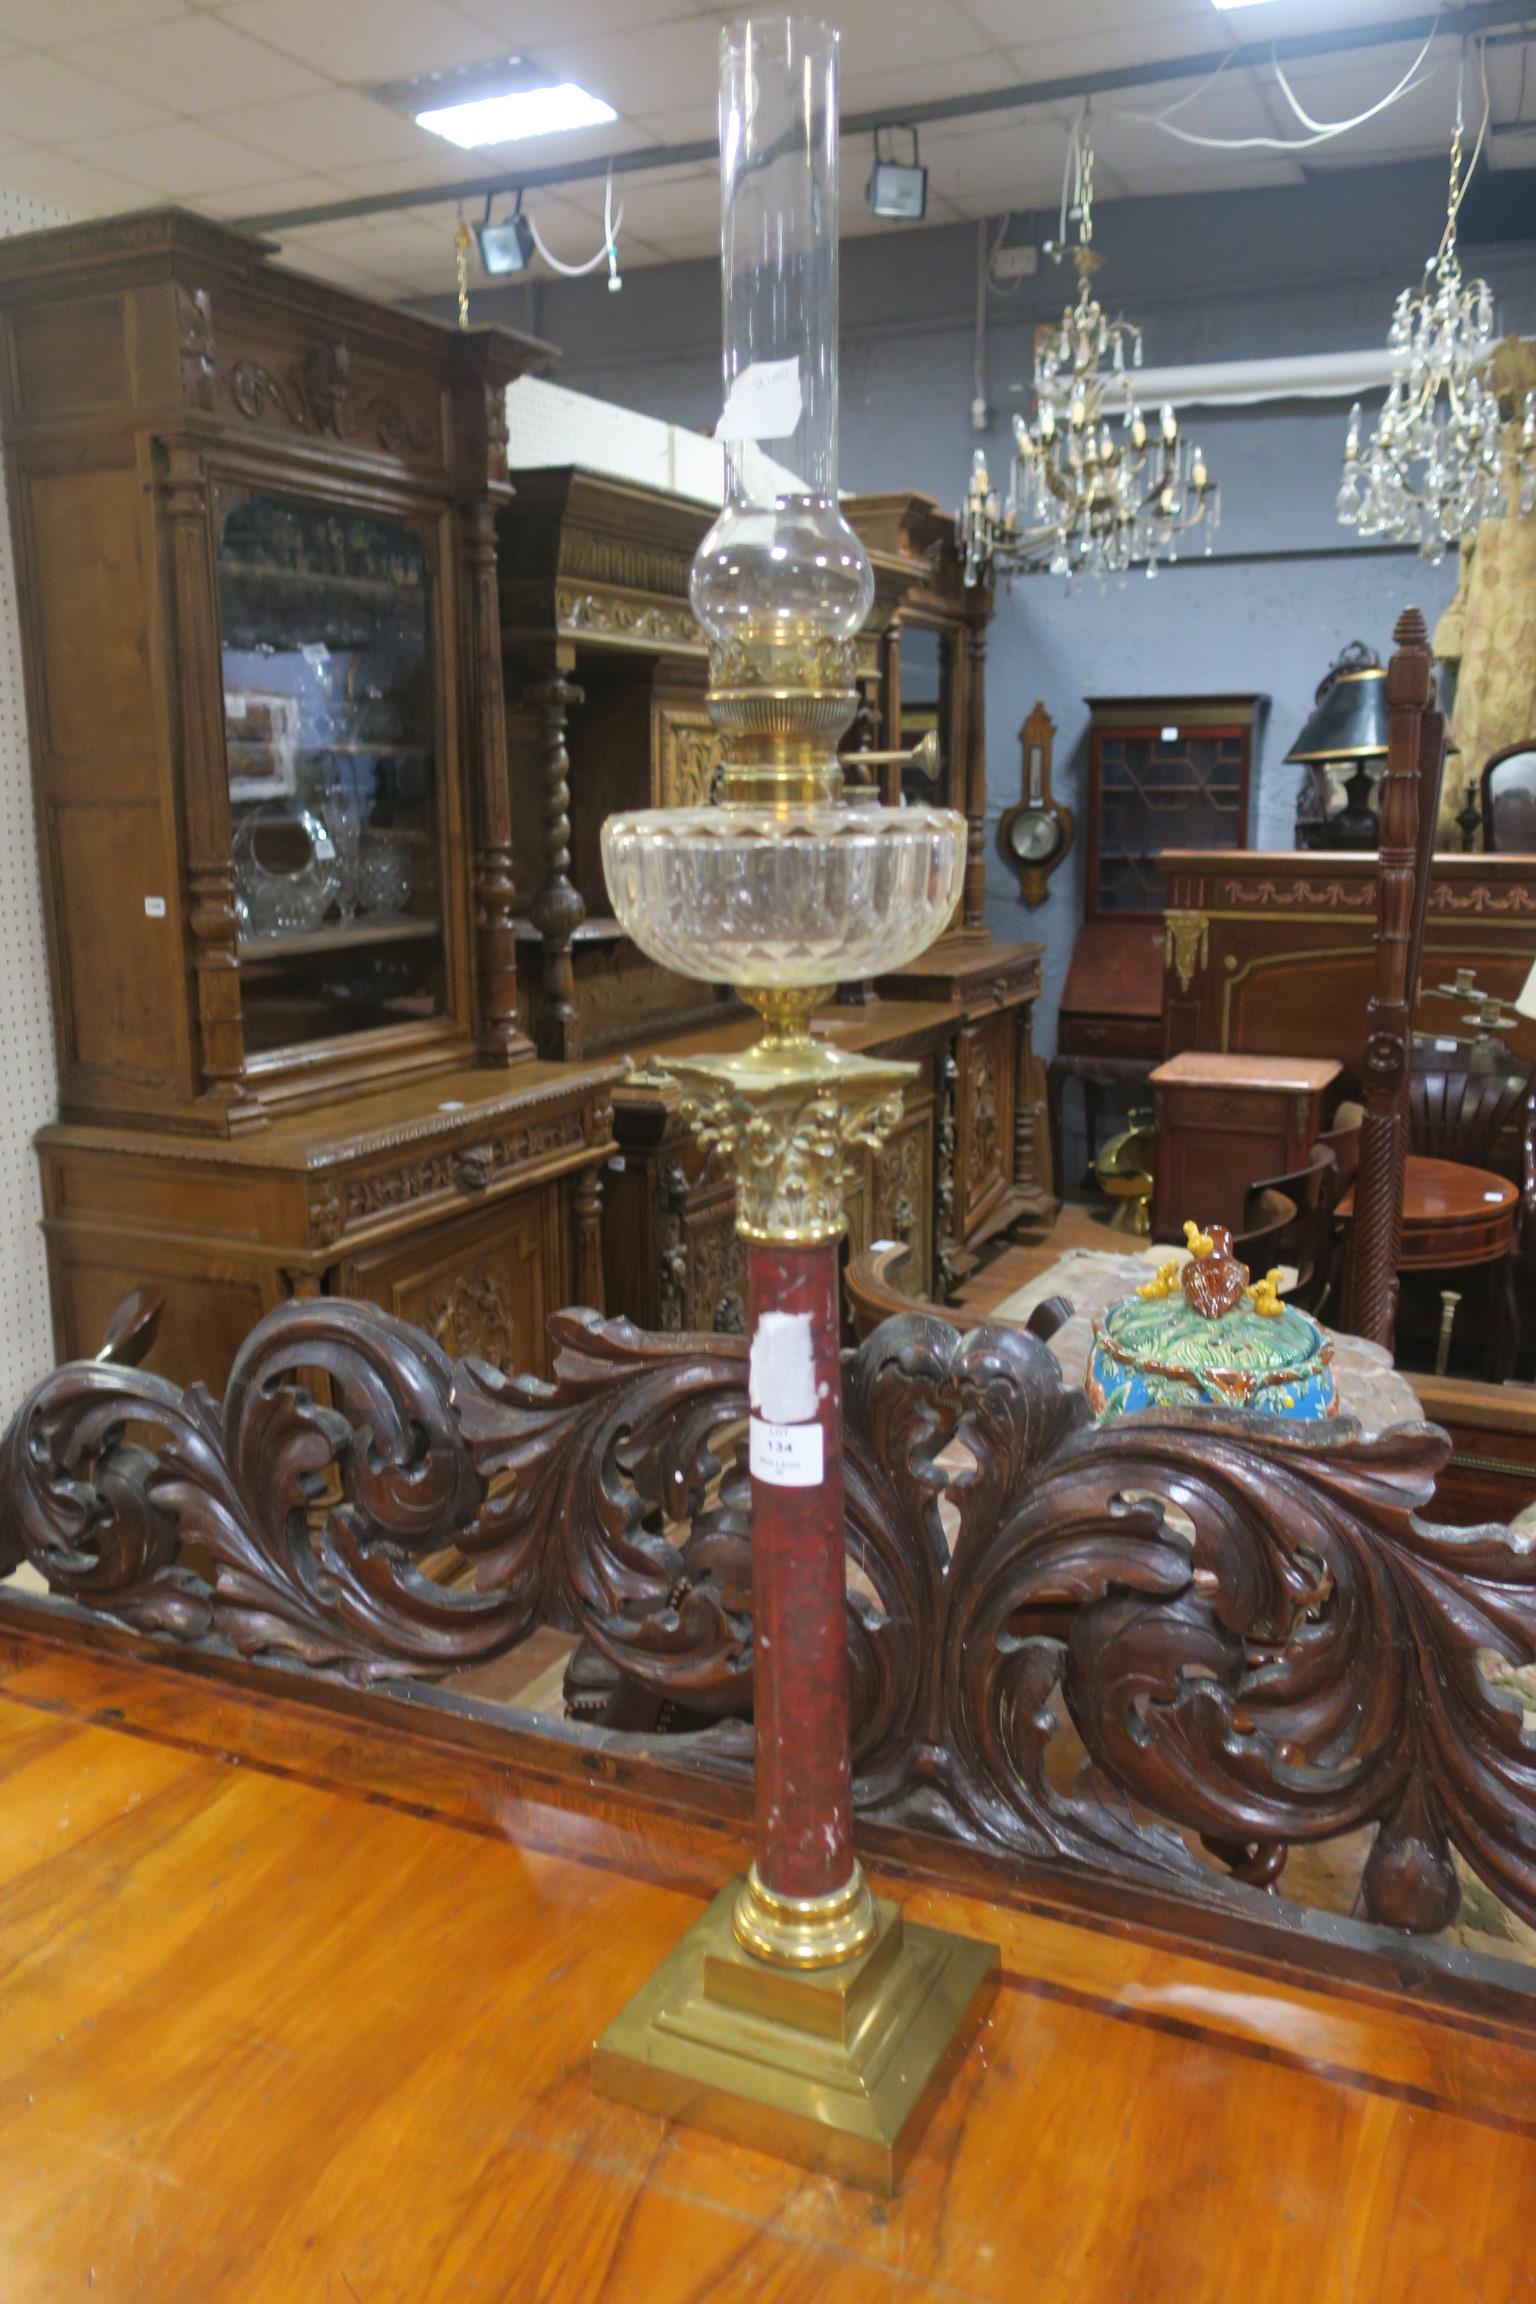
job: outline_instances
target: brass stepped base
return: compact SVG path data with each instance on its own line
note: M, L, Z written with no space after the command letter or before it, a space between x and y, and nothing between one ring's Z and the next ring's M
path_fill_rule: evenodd
M865 1953L842 1967L805 1973L775 1968L743 1950L733 1934L732 1915L741 1882L732 1880L595 2044L591 2076L599 2092L849 2180L893 2193L934 2102L964 2053L990 1999L1001 1969L998 1947L905 1922L895 1903L879 1901L880 1931Z

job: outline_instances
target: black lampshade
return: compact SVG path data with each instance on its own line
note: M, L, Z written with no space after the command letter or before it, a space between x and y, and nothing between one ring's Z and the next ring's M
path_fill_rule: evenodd
M1340 669L1323 688L1306 723L1285 758L1296 763L1355 761L1386 756L1388 725L1385 667L1365 666Z

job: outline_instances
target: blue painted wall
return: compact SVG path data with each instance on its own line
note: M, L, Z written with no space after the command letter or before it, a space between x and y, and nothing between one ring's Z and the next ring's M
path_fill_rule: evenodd
M1355 545L1333 517L1346 412L1338 403L1294 404L1190 418L1225 497L1218 558L1069 595L1055 579L1031 576L1002 597L992 635L988 696L989 788L993 817L1018 794L1018 727L1038 696L1058 723L1056 789L1080 814L1087 694L1261 691L1273 698L1257 782L1253 842L1289 847L1298 771L1282 761L1331 656L1357 636L1385 651L1397 610L1414 601L1433 623L1453 591L1454 569ZM1382 342L1397 289L1416 280L1443 222L1444 176L1439 162L1325 173L1298 189L1108 203L1098 211L1102 299L1141 324L1148 364L1353 348ZM972 227L894 228L843 247L842 482L853 491L912 486L954 503L970 467L976 240ZM594 283L548 283L477 298L476 316L531 329L561 345L560 381L707 430L718 415L719 301L715 266L703 263L628 272L621 297ZM1081 910L1081 842L1038 912L1024 910L1015 879L989 839L989 919L999 937L1039 937L1048 953L1039 1045L1053 1047L1055 1008ZM1049 263L1009 301L992 300L986 353L994 418L986 442L996 477L1003 472L1015 384L1029 375L1032 328L1067 301L1068 278ZM1468 251L1468 268L1488 274L1504 329L1536 329L1536 250Z

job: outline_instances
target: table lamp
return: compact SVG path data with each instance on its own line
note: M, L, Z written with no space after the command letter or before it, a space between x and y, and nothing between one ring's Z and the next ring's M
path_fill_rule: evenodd
M1379 823L1372 789L1387 756L1386 671L1373 651L1357 640L1341 653L1316 691L1313 710L1285 758L1309 769L1298 797L1295 838L1298 849L1373 850L1379 845Z
M1529 1020L1536 1020L1536 959L1535 959L1519 992L1512 1003L1516 1013Z
M744 1053L674 1060L684 1117L734 1170L749 1267L756 1829L754 1858L594 2046L593 2077L599 2090L889 2189L933 2094L978 2017L999 1967L996 1948L913 1925L871 1893L853 1853L838 1267L848 1149L885 1140L915 1067L849 1055L811 1034L811 1013L842 981L885 973L912 959L948 927L961 888L966 824L957 812L924 806L886 808L846 799L835 747L858 707L852 645L874 599L869 562L837 496L837 33L807 19L771 17L730 25L720 35L725 504L694 560L690 597L709 646L708 706L723 752L712 805L609 817L601 841L615 917L647 956L687 976L734 985L762 1019L761 1039Z

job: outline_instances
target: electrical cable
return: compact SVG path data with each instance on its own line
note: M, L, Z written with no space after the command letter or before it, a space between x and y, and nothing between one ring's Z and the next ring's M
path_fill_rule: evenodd
M1172 113L1213 86L1225 67L1225 62L1198 88L1156 114L1125 110L1121 116L1162 130L1179 141L1203 149L1231 151L1258 149L1286 152L1306 150L1358 128L1379 116L1416 86L1422 85L1433 73L1419 74L1431 47L1440 32L1441 19L1439 11L1416 56L1394 87L1373 105L1349 119L1330 123L1313 123L1297 101L1277 57L1272 56L1271 67L1284 95L1299 119L1314 131L1305 137L1291 138L1264 135L1238 138L1214 137L1185 129L1172 122Z
M613 179L611 170L606 181L604 212L604 236L602 244L594 256L583 263L569 263L556 256L546 244L531 213L525 211L533 243L539 255L550 268L562 276L574 278L586 276L608 263L611 286L620 280L617 265L617 235L623 220L624 208L622 202L615 216L612 206Z

